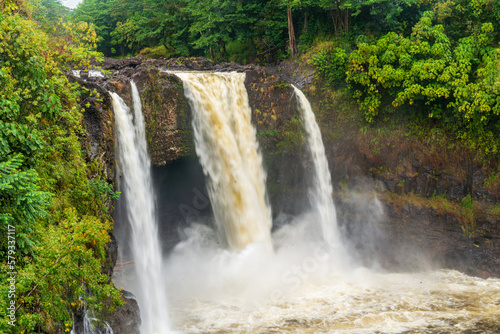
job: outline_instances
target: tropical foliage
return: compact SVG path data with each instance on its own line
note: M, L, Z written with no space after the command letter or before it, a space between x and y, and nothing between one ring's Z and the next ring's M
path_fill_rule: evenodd
M231 60L243 62L255 61L272 62L294 54L312 44L317 37L332 35L338 37L369 31L386 32L390 29L403 29L408 23L412 24L418 17L424 1L411 0L394 2L385 0L356 1L350 0L331 1L321 0L250 0L246 1L212 0L199 0L195 1L181 0L84 0L71 15L73 20L93 23L99 36L99 50L108 55L119 55L134 54L145 48L151 49L163 45L163 56L205 56L215 60Z
M119 57L139 54L156 57L205 56L215 61L228 61L270 63L306 54L325 84L320 87L330 92L339 88L357 101L366 126L392 118L437 128L483 157L500 156L500 47L500 2L491 0L235 0L83 0L75 10L69 10L57 0L1 0L0 9L0 230L5 237L15 225L16 327L11 327L8 317L0 318L0 333L60 333L70 331L74 314L81 313L86 304L98 309L119 304L118 292L104 273L109 265L106 252L111 227L110 202L118 196L95 165L83 158L80 140L83 133L79 95L82 88L68 81L65 74L73 67L88 67L92 58L99 60L105 55ZM10 302L7 263L3 261L0 273L0 308L6 309ZM9 238L1 238L0 257L9 256Z
M79 65L88 64L89 56L99 56L93 49L95 31L87 23L53 22L40 9L31 2L3 1L0 7L0 217L1 224L0 257L11 260L3 262L0 274L0 306L4 311L14 299L16 315L14 327L4 312L0 321L0 333L61 333L71 328L73 315L81 312L83 303L93 304L98 311L105 303L111 307L119 302L118 293L103 270L108 265L106 252L111 224L106 213L107 202L102 200L102 196L113 196L113 192L102 192L88 179L92 172L83 158L78 136L82 133L81 112L78 103L79 86L68 82L62 68L68 68L69 62ZM8 280L15 277L15 298ZM13 243L7 238L8 232L13 230ZM29 17L47 18L37 23ZM42 22L51 22L49 27ZM8 274L14 270L16 275Z
M389 119L393 113L404 113L411 119L426 117L429 125L441 127L482 157L500 154L500 91L498 70L500 63L498 43L498 30L500 26L499 6L496 2L484 1L429 1L418 4L431 9L422 13L417 22L406 30L399 30L401 26L407 25L408 21L389 24L387 16L385 22L395 30L378 35L362 34L355 37L355 44L339 40L319 49L311 59L319 74L332 86L341 86L344 78L350 92L357 101L361 112L367 122L372 123ZM405 17L403 10L399 15Z
M370 43L359 43L356 50L350 54L346 80L368 122L374 122L382 109L386 113L392 113L405 106L404 111L412 110L440 122L459 137L468 141L471 148L480 150L487 154L498 153L498 130L500 126L500 87L498 69L500 62L500 50L493 41L494 27L491 22L482 23L456 40L451 39L446 33L446 26L434 22L435 13L428 10L413 28L411 35L407 36L391 32Z

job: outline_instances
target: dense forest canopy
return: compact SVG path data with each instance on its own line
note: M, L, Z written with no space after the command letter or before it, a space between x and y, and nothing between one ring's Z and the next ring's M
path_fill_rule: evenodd
M109 56L141 55L152 57L204 56L214 61L226 61L271 63L306 53L319 45L319 52L313 56L314 64L331 85L346 86L357 101L367 122L373 122L397 111L429 118L426 122L434 122L465 142L468 147L487 155L499 153L500 104L498 77L499 60L500 0L335 0L250 0L246 1L208 0L84 0L69 16L71 20L93 23L99 36L98 50Z
M432 8L432 3L425 0L388 1L384 0L355 1L351 0L336 1L316 0L250 0L240 1L200 0L196 1L180 0L142 0L84 0L71 14L71 19L93 23L100 37L99 50L108 56L117 55L135 54L142 50L144 54L169 57L176 56L205 56L215 60L232 60L240 62L273 61L286 58L290 53L295 54L300 47L303 52L314 41L319 38L353 36L367 32L375 34L391 31L401 32L416 22L424 10Z
M82 112L79 100L85 89L65 78L70 68L87 68L92 59L138 55L149 57L181 57L204 56L214 61L256 62L266 64L288 59L307 60L324 82L323 89L337 89L357 100L363 120L368 125L396 118L442 129L482 159L499 158L500 135L500 0L235 0L83 0L75 10L66 9L58 0L1 0L0 7L0 216L2 235L7 235L10 226L16 226L16 327L11 327L8 316L0 319L0 331L8 333L67 333L72 325L72 315L91 305L96 309L119 303L117 292L103 270L108 264L105 255L111 227L109 209L110 201L117 196L97 165L85 160L81 147L82 129ZM4 261L0 277L0 307L6 310L9 304L9 268ZM4 260L9 253L8 240L3 237L0 241L0 254Z

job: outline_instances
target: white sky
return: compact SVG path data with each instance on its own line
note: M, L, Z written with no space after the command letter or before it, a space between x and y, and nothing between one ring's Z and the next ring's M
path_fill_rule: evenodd
M66 6L70 8L76 8L76 6L83 0L61 0L61 3Z

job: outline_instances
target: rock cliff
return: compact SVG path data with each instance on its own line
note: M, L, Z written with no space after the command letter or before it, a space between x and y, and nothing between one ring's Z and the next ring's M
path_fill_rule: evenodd
M305 206L307 173L311 163L304 145L299 113L293 94L292 84L304 89L312 102L321 126L335 189L340 221L344 232L361 256L375 257L385 267L411 268L413 262L411 254L419 253L427 260L480 276L500 276L500 245L499 182L495 181L495 161L489 164L476 162L472 153L455 148L440 148L444 135L434 131L430 136L436 140L418 141L396 131L388 135L384 129L371 128L352 120L357 108L335 91L327 92L309 66L290 62L276 66L240 65L232 63L214 64L203 58L152 60L137 57L118 60L107 59L101 66L108 73L103 77L87 77L84 85L95 85L103 90L115 91L130 104L130 80L135 80L142 98L143 110L147 124L147 135L152 163L156 166L166 166L182 158L194 156L191 123L191 111L183 93L182 83L172 72L179 70L246 72L246 85L252 109L252 119L256 127L268 175L268 191L274 212L297 213ZM376 193L385 212L376 224L379 239L368 246L366 233L361 232L369 219L366 213L345 199L345 194L355 189L361 193ZM91 124L88 131L94 143L99 141L99 131L107 131ZM96 155L95 144L89 144L89 154ZM106 161L112 161L112 155L106 155ZM113 174L111 164L107 173Z

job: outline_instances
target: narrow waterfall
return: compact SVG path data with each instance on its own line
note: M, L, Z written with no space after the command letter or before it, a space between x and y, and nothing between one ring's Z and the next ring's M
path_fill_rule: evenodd
M166 293L162 278L163 261L158 237L157 220L155 201L150 172L150 161L148 156L144 122L141 107L140 97L135 84L131 81L134 116L122 99L116 93L111 93L117 131L119 160L123 176L123 188L125 192L127 214L131 227L130 247L132 252L134 262L136 278L135 294L140 307L142 324L141 329L142 334L162 334L169 333L169 328Z
M113 330L107 322L104 322L104 333L103 331L98 329L94 329L93 322L97 320L88 316L88 311L86 311L84 317L83 325L84 325L83 333L81 334L114 334Z
M220 237L225 240L230 248L240 250L251 244L257 243L262 244L268 249L272 249L270 232L272 227L271 211L266 200L265 173L262 166L262 160L256 139L256 132L251 123L251 114L246 89L244 85L245 73L174 73L182 79L186 96L193 110L193 123L196 151L207 179L207 187Z
M107 321L102 322L92 316L93 311L88 309L86 304L84 301L84 310L83 327L79 333L77 333L75 326L71 329L70 334L114 334L115 333Z
M307 135L307 139L313 162L314 170L312 185L310 189L310 202L312 206L317 212L320 218L320 222L324 240L332 246L339 244L339 237L337 233L337 221L336 210L333 202L332 195L333 190L331 180L328 163L325 152L320 130L309 102L301 90L292 85L296 94L303 117L303 122Z

